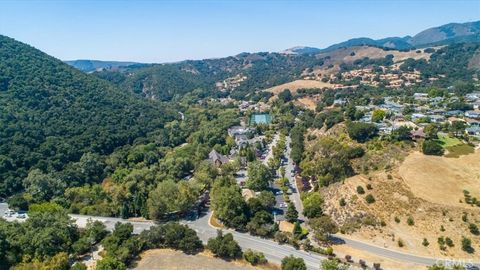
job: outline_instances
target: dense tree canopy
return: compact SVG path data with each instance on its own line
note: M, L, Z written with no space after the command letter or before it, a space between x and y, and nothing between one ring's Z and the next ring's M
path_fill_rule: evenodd
M261 191L266 189L269 185L269 183L272 179L272 175L270 169L262 163L260 162L251 162L248 166L248 178L246 183L247 187L253 190L257 191Z
M109 154L117 147L132 142L137 138L145 136L149 132L162 127L165 122L175 116L174 112L165 105L155 102L135 98L134 96L90 75L81 72L31 47L4 36L0 36L0 127L0 195L11 194L21 189L22 179L26 177L32 167L47 173L63 169L68 163L78 161L84 153Z

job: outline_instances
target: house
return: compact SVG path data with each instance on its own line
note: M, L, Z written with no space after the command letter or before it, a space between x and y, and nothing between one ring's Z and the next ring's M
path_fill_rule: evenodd
M341 105L339 106L346 104L346 100L344 99L335 99L333 103L333 105Z
M411 135L412 139L421 139L425 138L426 135L425 134L423 130L424 129L419 129L417 130L413 130L411 131Z
M475 110L480 110L480 101L474 101L476 102L472 102L471 104Z
M235 142L237 146L239 149L248 146L249 142L249 141L246 135L236 135L235 138Z
M237 135L244 135L252 131L251 129L246 127L240 126L233 126L229 128L228 129L228 135L232 137L235 137Z
M467 117L475 119L480 119L480 111L466 111L465 113L465 117Z
M427 115L420 113L413 113L412 116L411 115L413 121L415 121L421 118L427 117L425 116Z
M466 122L466 120L462 118L454 117L449 117L448 119L448 123L451 124L456 121Z
M375 125L378 129L381 134L391 134L391 133L393 129L390 125L389 127L386 123L375 123Z
M429 116L431 123L441 123L445 122L445 117L442 115L431 115Z
M480 92L471 92L473 93L469 93L465 95L465 100L468 101L472 102L477 100L480 99Z
M372 114L373 113L369 112L367 113L360 119L359 120L360 122L371 123Z
M472 127L466 128L465 130L466 134L470 135L471 136L480 136L480 127L478 126L474 126Z
M397 129L403 126L413 129L419 128L417 127L419 126L410 121L401 121L395 120L393 123L393 130Z
M434 98L429 98L429 103L433 104L437 104L443 101L443 97L432 97Z
M427 100L428 98L428 94L426 93L414 93L413 97L414 97L415 100Z
M461 116L465 113L463 111L459 110L449 110L451 111L447 111L445 114L448 116Z
M480 128L480 122L479 120L471 119L466 119L467 124L470 126L479 126Z
M209 159L214 165L219 166L220 166L229 162L230 160L225 156L219 153L215 150L213 149L209 154Z

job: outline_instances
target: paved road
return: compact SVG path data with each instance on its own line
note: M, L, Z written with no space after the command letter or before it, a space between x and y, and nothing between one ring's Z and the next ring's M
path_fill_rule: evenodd
M318 269L321 261L326 258L316 254L311 254L302 250L298 250L288 245L281 245L271 240L257 237L244 233L237 232L232 230L224 230L232 233L235 239L239 244L243 250L250 249L263 252L269 261L280 264L282 259L286 256L293 255L304 259L308 269ZM422 265L431 265L442 261L435 258L424 257L392 250L355 240L352 240L341 235L334 235L339 239L349 246L353 248L369 252L376 255L396 260L402 262L402 261ZM99 217L78 215L71 215L76 221L78 227L84 227L88 219L97 220L104 222L108 229L112 230L116 222L130 222L134 227L134 233L138 233L149 228L155 224L152 222L131 222L127 220L116 218ZM216 230L207 223L211 213L207 214L194 221L183 221L182 223L187 225L196 231L200 239L205 243L211 237L216 236ZM480 267L480 262L473 263L473 265ZM368 265L372 266L373 262L367 262ZM463 262L470 262L468 259Z
M310 254L307 252L299 250L287 245L281 245L271 240L255 237L245 233L237 232L233 230L223 230L232 233L235 239L239 244L243 250L250 249L263 252L268 260L277 264L281 264L281 260L286 256L293 255L304 259L308 269L319 269L320 261L325 258L315 254ZM107 227L107 229L112 230L117 222L130 222L134 227L134 233L138 234L144 230L146 230L155 225L153 222L133 222L119 218L102 217L78 215L71 215L71 216L79 227L84 227L89 219L102 221ZM211 213L207 213L194 221L183 221L182 223L187 225L196 231L200 239L206 244L209 238L216 236L217 230L209 225L208 222Z
M291 140L290 136L286 136L286 150L287 164L285 168L286 168L286 176L290 183L291 187L295 188L290 196L290 199L294 204L299 214L298 215L299 219L305 221L305 218L303 214L303 205L301 201L300 194L300 193L296 184L294 177L292 177L292 172L294 169L293 160L292 160L290 155L291 151L291 147L290 146Z
M281 245L271 240L265 239L229 230L233 234L235 239L244 250L251 249L263 252L268 260L275 263L280 263L282 258L289 255L303 258L307 265L308 269L318 269L320 262L324 257L314 254L310 254L304 251L294 249L293 247L286 245ZM435 258L429 258L388 249L363 242L349 239L343 236L335 235L347 245L357 249L367 251L380 256L389 258L400 261L415 263L422 265L431 265L440 261ZM79 227L84 227L89 219L102 221L107 227L107 229L112 230L117 222L130 222L134 227L134 233L139 233L155 225L152 221L142 222L135 222L119 218L103 217L79 215L70 215L76 222ZM186 221L182 222L196 231L200 239L205 242L211 237L216 236L216 229L212 228L208 223L210 212L194 221ZM1 215L6 209L6 204L0 204ZM472 264L480 268L480 262L475 262ZM370 265L374 262L369 262Z

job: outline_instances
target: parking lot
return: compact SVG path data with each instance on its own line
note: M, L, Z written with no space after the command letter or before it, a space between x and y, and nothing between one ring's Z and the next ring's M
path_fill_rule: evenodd
M17 212L9 209L7 203L0 203L0 216L5 219L9 221L18 220L25 220L28 216L26 212L24 211Z

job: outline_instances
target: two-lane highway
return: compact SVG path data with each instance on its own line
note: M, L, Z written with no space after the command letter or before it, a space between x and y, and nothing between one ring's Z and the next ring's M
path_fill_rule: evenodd
M281 245L274 241L253 236L246 233L242 233L232 230L226 229L225 232L232 233L235 239L243 250L250 249L264 253L266 258L270 261L277 264L281 264L281 260L286 256L293 255L304 259L308 269L319 269L320 261L325 258L315 254L311 254L301 250L297 250L291 246L287 245ZM141 222L137 221L131 221L119 218L102 217L79 215L70 215L76 222L77 226L81 227L85 227L89 219L101 221L106 225L107 229L112 230L117 222L125 223L128 222L132 224L134 228L134 233L138 234L156 224L150 221ZM181 223L185 224L196 231L200 239L206 244L209 238L215 237L217 233L217 229L213 228L208 222L211 212L206 214L193 221L182 221Z

